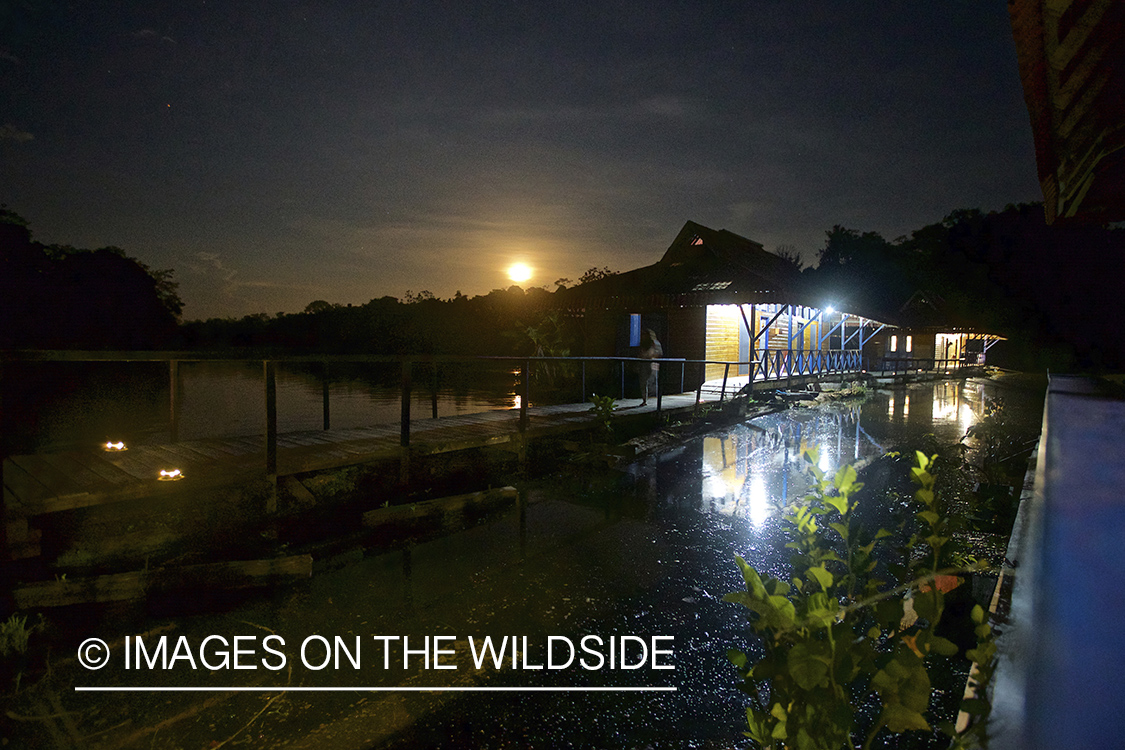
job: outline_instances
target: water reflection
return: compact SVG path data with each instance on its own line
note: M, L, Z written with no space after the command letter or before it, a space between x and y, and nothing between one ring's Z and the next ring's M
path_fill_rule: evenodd
M810 481L802 454L807 450L816 449L819 469L832 476L842 465L874 459L907 437L933 433L941 441L955 442L985 413L985 388L978 380L913 385L875 393L861 405L789 410L730 427L698 440L698 454L702 512L744 517L755 528L776 517L783 506L809 491ZM676 455L675 459L685 471L684 456Z
M20 451L48 450L120 440L130 443L159 443L169 440L171 423L168 366L163 363L110 363L32 363L8 373L9 402L15 406L4 418L9 442ZM401 413L400 372L397 365L335 366L325 388L318 369L281 363L275 372L279 432L320 429L324 421L323 398L327 390L333 429L344 429L397 422ZM261 362L204 362L180 362L176 384L180 407L179 436L181 440L261 434L265 420L264 385ZM416 373L411 402L412 418L423 419L433 415L448 416L519 407L515 381L505 368L462 368L435 375L422 369Z

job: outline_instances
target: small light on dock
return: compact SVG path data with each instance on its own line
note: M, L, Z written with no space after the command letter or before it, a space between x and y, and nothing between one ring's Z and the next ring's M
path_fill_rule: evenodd
M159 481L175 481L185 478L180 469L173 469L171 470L161 470L159 474Z
M511 409L520 409L522 404L522 396L517 393L514 397L514 403Z
M109 441L104 446L104 450L108 452L117 452L127 450L125 443L122 441L115 442Z

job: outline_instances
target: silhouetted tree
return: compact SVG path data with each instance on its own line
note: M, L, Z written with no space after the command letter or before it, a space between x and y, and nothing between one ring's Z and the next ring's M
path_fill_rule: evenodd
M4 207L0 214L0 346L7 348L153 348L161 345L173 337L183 305L177 293L171 270L154 271L115 246L88 251L60 245L45 246L32 240L26 221Z

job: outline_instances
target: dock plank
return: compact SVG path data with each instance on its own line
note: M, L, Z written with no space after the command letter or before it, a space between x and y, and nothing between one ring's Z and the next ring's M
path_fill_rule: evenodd
M74 495L79 495L85 492L72 478L52 466L39 455L25 455L21 456L14 456L10 460L20 468L35 478L37 482L47 488L48 492L44 499L68 497Z
M165 445L140 445L120 453L108 453L95 448L16 458L5 463L5 497L17 508L24 504L49 510L146 497L187 487L215 487L250 480L264 471L264 438L261 434L198 439ZM280 476L395 458L403 455L398 422L327 431L304 429L278 435L278 472ZM499 409L492 411L419 418L411 421L411 452L425 455L508 443L520 437L518 409ZM592 420L589 403L528 407L528 438L576 430ZM664 409L691 408L695 403L695 392L662 397ZM182 483L157 482L158 470L175 467L190 476ZM623 415L655 412L655 402L643 408L627 400L618 412ZM704 394L703 401L718 401Z

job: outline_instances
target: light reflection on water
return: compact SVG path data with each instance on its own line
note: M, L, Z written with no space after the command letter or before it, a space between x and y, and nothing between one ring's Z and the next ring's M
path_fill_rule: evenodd
M914 385L893 390L877 391L861 405L841 405L810 409L793 409L730 427L701 439L702 511L746 518L753 527L761 527L787 504L807 493L812 482L802 453L815 449L818 468L831 477L844 465L876 458L909 434L920 435L931 431L940 441L955 442L983 415L985 402L983 385L975 380Z

